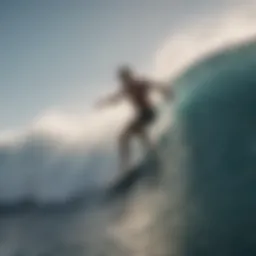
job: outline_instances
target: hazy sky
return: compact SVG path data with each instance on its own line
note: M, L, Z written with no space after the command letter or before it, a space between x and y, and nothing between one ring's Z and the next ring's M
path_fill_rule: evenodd
M34 117L48 109L55 108L80 108L85 110L91 104L99 92L106 91L115 84L115 67L121 63L131 63L142 72L147 72L152 68L154 55L163 42L173 34L180 27L187 24L200 22L200 17L215 16L230 5L234 5L240 1L163 0L43 0L0 0L0 84L1 88L0 101L0 130L18 127L29 123Z

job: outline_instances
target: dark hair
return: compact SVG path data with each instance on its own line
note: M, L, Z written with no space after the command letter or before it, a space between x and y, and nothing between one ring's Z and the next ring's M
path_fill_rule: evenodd
M121 77L131 77L133 73L132 69L127 65L125 66L121 66L118 70L118 76Z

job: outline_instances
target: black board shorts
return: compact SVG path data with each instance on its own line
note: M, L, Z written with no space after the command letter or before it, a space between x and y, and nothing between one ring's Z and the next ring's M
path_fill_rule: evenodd
M149 125L153 122L155 121L156 117L156 111L152 108L145 108L140 110L136 120L135 123L141 126L145 126Z

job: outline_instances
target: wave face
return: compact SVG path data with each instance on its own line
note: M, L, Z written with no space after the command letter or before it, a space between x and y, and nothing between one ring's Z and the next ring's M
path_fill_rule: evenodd
M256 251L255 239L256 215L256 185L256 59L256 42L252 42L236 46L215 54L197 63L176 80L175 84L178 98L175 110L178 145L183 147L181 154L176 155L181 166L179 170L182 174L184 187L183 207L180 211L183 216L183 222L181 227L182 233L179 240L180 246L179 255L255 255Z

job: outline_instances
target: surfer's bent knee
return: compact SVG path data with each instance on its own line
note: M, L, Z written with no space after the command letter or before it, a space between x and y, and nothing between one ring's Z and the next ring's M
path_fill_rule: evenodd
M128 140L131 134L131 133L130 129L127 129L121 133L119 137L119 140L120 144L125 144Z

